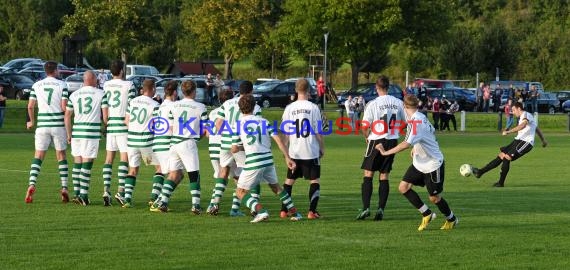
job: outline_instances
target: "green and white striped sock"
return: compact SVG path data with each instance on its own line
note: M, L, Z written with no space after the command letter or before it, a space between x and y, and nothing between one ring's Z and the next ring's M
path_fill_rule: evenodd
M132 201L132 194L133 194L136 183L136 178L135 176L127 175L125 179L125 199L127 203L131 203Z
M68 187L68 163L66 159L65 159L58 162L58 166L59 174L61 182L61 186L63 189L67 189Z
M86 199L87 201L89 192L90 184L91 171L93 164L93 162L83 162L82 165L80 175L80 195L85 201Z
M112 164L104 164L103 167L102 172L104 187L104 192L109 193L110 195L110 190L112 175Z
M215 204L219 204L221 200L224 191L225 191L227 184L227 180L225 180L222 178L216 178L215 181L214 193L213 195Z
M152 201L156 200L161 193L164 181L164 177L163 174L159 173L156 173L153 177L153 184L151 193L150 197Z
M254 197L248 192L242 199L242 204L245 204L249 209L258 213L264 212L266 211L256 198Z
M161 196L161 200L164 204L168 204L171 196L177 186L177 185L174 181L170 180L166 180L163 185L162 190Z
M259 184L255 186L250 190L250 192L252 197L257 198L255 199L260 200L261 190L261 185Z
M238 197L237 196L236 192L234 191L232 195L232 205L231 207L232 211L238 211L241 205L241 203Z
M37 179L41 170L42 160L35 158L33 158L31 163L30 170L29 185L36 185Z
M77 198L80 194L80 177L82 165L82 163L75 163L73 164L72 175L72 179L74 194Z
M200 185L199 181L195 181L197 182L190 182L189 189L190 187L190 192L192 196L192 205L199 205L200 203L201 196Z
M283 189L279 195L279 197L282 203L286 207L288 211L290 211L294 210L294 205L291 196L284 190Z
M128 172L128 162L121 162L123 161L119 162L118 173L118 180L119 184L118 189L119 194L123 197L125 196L125 179Z

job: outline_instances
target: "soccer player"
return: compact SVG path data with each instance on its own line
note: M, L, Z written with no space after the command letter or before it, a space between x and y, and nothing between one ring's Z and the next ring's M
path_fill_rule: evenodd
M97 88L97 78L95 73L91 71L85 71L84 76L83 87L71 94L67 103L67 109L65 113L65 123L68 141L71 145L72 153L74 160L72 175L74 194L73 202L86 206L90 204L89 197L90 178L94 160L98 156L99 143L101 136L101 105L105 94ZM72 116L74 116L73 127L72 126Z
M153 118L160 105L152 98L155 94L155 84L153 80L148 79L143 81L142 95L131 100L128 107L125 122L128 126L127 149L128 153L129 171L125 179L125 201L122 207L127 208L132 207L132 196L136 183L136 179L142 160L146 165L158 165L158 162L153 154L152 146L153 142L153 134L149 128L152 124ZM160 167L156 166L158 172L160 172Z
M124 70L124 63L120 60L116 60L111 63L110 69L113 79L105 82L104 86L105 98L102 105L103 121L106 128L107 137L106 140L106 156L102 174L104 183L103 201L105 206L111 206L111 193L110 189L112 170L112 165L116 152L120 151L120 160L118 168L118 192L114 197L122 206L125 202L125 180L128 170L127 136L128 130L125 121L125 117L129 101L136 97L136 91L132 82L123 80Z
M480 169L473 167L473 173L476 178L480 178L485 173L501 165L500 177L498 181L492 185L495 187L504 187L504 183L510 168L510 163L516 160L532 150L536 132L542 142L542 146L546 147L548 143L544 137L542 132L538 127L534 117L528 112L524 111L524 105L520 102L515 102L511 110L515 117L519 118L518 125L510 130L505 130L501 133L504 136L511 133L517 132L517 135L512 142L508 145L500 148L500 153L496 158L490 161L487 165Z
M168 175L168 160L170 155L169 151L171 146L172 131L171 127L173 123L173 119L171 111L174 104L177 99L177 94L178 82L174 80L170 80L167 84L164 90L164 99L154 117L159 118L164 122L154 122L154 133L152 150L160 166L160 171L156 172L153 178L153 184L149 204L150 207L157 200L161 193L162 187L164 183L164 175Z
M407 170L399 186L399 190L422 215L422 221L417 230L421 231L425 230L431 221L435 220L436 214L431 211L428 206L423 203L419 196L412 188L413 185L420 186L425 186L429 194L429 200L436 205L441 212L445 215L446 221L440 229L445 230L453 229L458 224L458 219L451 210L447 202L441 195L443 191L444 179L444 157L435 138L435 129L423 113L418 112L419 99L413 95L407 95L404 99L405 112L408 118L408 125L406 137L401 143L391 149L387 150L380 144L375 147L383 156L390 156L402 151L412 146L412 164Z
M211 128L212 133L208 134L209 142L209 154L212 166L214 170L214 180L215 184L209 205L206 212L212 214L218 214L212 211L213 207L218 203L227 184L227 183L224 179L219 177L220 165L221 135L216 131L215 126ZM230 212L230 216L235 217L246 215L239 210L241 203L237 197L237 196L234 190L232 206ZM228 177L229 178L233 177L236 183L242 168L238 168L234 160L229 165L230 169ZM222 105L225 101L233 98L233 92L230 90L224 90L219 93L219 101ZM212 110L209 114L209 123L214 123L218 117L218 114L222 107L219 107Z
M269 215L267 211L259 202L257 198L253 197L249 191L252 187L258 185L263 181L268 183L272 191L278 195L283 205L285 204L292 221L297 221L303 218L294 206L291 196L279 186L272 154L270 136L274 139L280 150L284 154L287 165L289 169L294 170L295 164L288 155L287 150L276 131L269 126L267 120L257 116L253 115L255 110L255 98L251 95L246 95L241 97L238 104L242 115L241 120L243 124L238 133L234 133L232 141L232 146L231 151L234 153L239 152L242 147L245 152L245 165L242 172L239 177L238 184L237 195L247 207L257 214L250 222L255 223L268 219Z
M201 214L200 197L199 160L196 141L203 135L202 131L201 122L207 120L207 113L205 105L194 100L196 93L196 84L190 80L182 82L182 91L184 95L184 99L178 101L172 106L171 111L174 120L172 136L172 145L170 150L169 167L169 175L162 187L161 195L157 201L151 206L150 211L155 212L167 212L170 198L175 189L182 179L182 170L186 169L190 182L190 190L192 197L192 207L191 211L196 215Z
M237 125L237 121L240 120L241 115L238 104L239 101L243 96L251 94L253 90L253 84L249 81L245 81L240 84L240 95L224 102L219 110L215 125L216 130L221 132L220 161L220 168L218 176L215 180L216 186L216 192L218 195L215 199L214 204L210 206L208 213L212 215L217 215L219 208L219 203L227 185L230 170L230 166L234 161L238 168L244 168L245 152L241 151L234 153L230 151L232 143L232 135L236 133L238 129ZM256 103L254 110L254 114L261 115L261 109ZM257 191L253 192L255 198L259 198L259 187L253 187Z
M64 112L67 104L68 96L68 91L65 82L56 79L58 74L56 62L49 61L44 64L44 68L47 77L44 79L35 83L32 87L27 109L29 117L27 124L27 129L33 128L36 124L34 111L37 103L38 111L37 127L35 133L35 153L31 164L29 181L29 185L25 199L25 203L32 203L37 181L46 152L49 146L52 142L56 151L56 157L58 161L58 168L61 184L61 198L62 202L67 203L69 199L67 184L68 176L68 165L66 157L67 140L64 119Z
M294 183L297 178L301 177L310 180L309 193L309 205L308 219L316 219L320 217L317 207L320 195L320 173L321 169L320 160L324 154L324 145L323 136L318 131L318 126L321 119L321 114L318 106L309 101L309 82L305 79L299 79L295 85L295 90L297 94L297 100L286 107L282 117L282 123L290 123L294 125L294 134L290 133L283 137L285 145L288 145L288 154L292 158L296 165L295 170L287 169L287 178L282 188L291 196ZM287 208L283 203L280 214L281 219L287 217Z
M379 188L378 186L379 198L378 209L373 220L379 221L383 219L386 205L389 193L389 174L392 169L394 155L382 156L379 152L374 150L377 145L381 145L386 149L390 149L394 147L398 144L398 139L401 131L404 127L405 115L402 101L392 96L388 95L389 81L387 77L382 75L377 78L376 85L376 89L379 96L375 99L368 103L364 111L363 122L368 123L368 127L363 127L363 132L367 146L364 159L360 168L364 170L364 175L361 188L361 192L363 207L359 212L356 218L358 220L363 220L370 215L370 202L373 191L373 179L375 171L379 171Z

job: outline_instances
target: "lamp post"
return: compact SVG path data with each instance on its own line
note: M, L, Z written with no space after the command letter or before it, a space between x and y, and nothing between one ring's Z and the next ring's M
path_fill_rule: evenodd
M324 67L323 78L325 90L325 93L323 93L323 110L326 103L327 82L327 44L329 32L326 32L324 35L324 40L325 44L324 49Z

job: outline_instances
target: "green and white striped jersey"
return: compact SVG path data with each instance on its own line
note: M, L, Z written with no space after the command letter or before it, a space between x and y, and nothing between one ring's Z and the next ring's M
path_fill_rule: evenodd
M176 102L175 102L171 110L173 118L173 125L172 144L176 144L191 139L199 140L201 131L201 121L207 120L207 111L205 105L189 98L185 98Z
M160 126L156 123L154 127L156 131L154 136L153 143L153 152L158 152L169 151L171 145L172 131L169 129L174 123L171 111L173 106L175 102L170 100L165 99L156 112L154 116L156 118L161 118ZM167 129L165 133L159 132L166 128ZM161 121L166 121L164 123Z
M278 136L277 132L272 127L267 120L261 117L253 115L247 115L240 120L242 124L247 123L247 125L243 126L238 134L233 134L232 145L243 145L246 157L243 170L253 170L274 165L271 149L271 136Z
M218 135L214 124L213 125L210 129L215 134L210 134L209 137L209 155L211 160L219 160L220 153L221 135ZM221 107L220 107L213 109L209 114L209 119L211 123L214 123L218 117L218 114L221 109Z
M66 83L53 77L48 77L33 84L30 96L30 100L37 100L38 109L37 128L50 127L65 127L64 122L64 108L61 107L61 100L68 100L68 91Z
M113 79L105 82L104 87L105 97L103 101L102 108L108 108L108 120L107 131L108 135L126 135L128 130L124 122L128 106L130 100L136 97L136 91L132 82L119 79Z
M101 106L104 95L103 91L97 88L90 86L85 86L71 94L67 103L67 111L74 111L74 121L72 131L72 138L83 139L100 139L101 135L100 131L101 125Z
M237 132L237 121L240 120L241 112L240 112L238 103L241 96L239 97L235 97L229 100L225 101L218 112L218 118L224 120L224 122L220 129L222 134L221 143L221 150L230 150L232 143L232 135ZM256 104L254 110L254 115L261 116L261 110L260 106Z
M147 96L142 95L131 100L128 107L127 112L129 115L127 146L133 148L142 148L151 147L153 143L153 134L149 128L149 124L153 117L153 116L159 108L159 103Z

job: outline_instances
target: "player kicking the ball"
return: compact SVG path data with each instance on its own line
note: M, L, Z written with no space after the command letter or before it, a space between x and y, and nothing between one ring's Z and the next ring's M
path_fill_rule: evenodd
M263 181L268 183L272 191L279 196L282 203L286 206L292 221L302 220L302 216L297 211L289 194L281 188L278 181L272 155L270 136L274 139L282 153L284 154L288 168L294 170L295 164L288 155L287 149L279 137L276 131L269 127L267 127L268 121L258 116L253 115L255 105L255 98L250 94L241 97L238 103L242 116L241 120L244 124L239 133L233 135L231 151L236 154L242 146L245 153L245 165L237 183L237 196L246 206L257 213L251 222L255 223L266 220L269 216L268 212L259 202L257 198L253 197L249 191L253 187L260 184Z
M424 114L418 112L419 99L413 95L407 95L404 100L404 106L408 121L407 134L405 140L392 149L386 151L380 144L375 147L383 156L395 154L408 148L413 145L412 153L413 163L408 169L399 185L399 190L410 202L415 207L419 210L423 217L418 230L423 231L436 216L427 205L423 203L419 196L412 188L413 185L421 186L425 186L428 191L430 201L435 204L446 217L446 221L440 229L445 230L453 229L458 224L458 218L454 215L445 199L440 195L443 191L444 177L444 158L434 135L435 130Z

